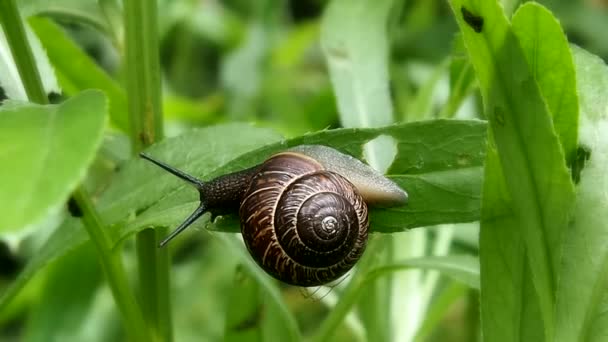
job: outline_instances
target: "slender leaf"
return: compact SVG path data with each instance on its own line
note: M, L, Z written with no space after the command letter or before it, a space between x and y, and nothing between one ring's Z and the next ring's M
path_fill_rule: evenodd
M479 260L473 256L455 255L450 255L446 256L431 256L408 259L374 269L366 275L365 281L381 276L382 274L404 269L422 269L435 270L439 271L443 274L472 288L477 289L480 287L479 278Z
M547 9L536 3L531 2L523 5L517 10L512 19L513 29L525 54L532 73L541 91L543 97L553 118L553 123L569 165L573 162L576 154L577 141L578 107L574 66L568 42L558 21Z
M238 239L234 236L219 234L218 237L223 241L232 257L238 258L244 267L243 269L249 277L253 278L264 291L264 305L267 305L270 317L264 317L265 325L269 323L279 330L274 332L268 330L267 326L260 329L260 334L264 341L274 341L278 340L285 341L300 341L299 331L294 317L290 312L282 298L275 281L269 277L255 262L246 251L241 239ZM276 338L271 338L272 334Z
M546 337L552 336L554 331L554 298L561 255L561 241L569 221L574 195L574 190L558 138L553 128L552 116L530 69L525 55L497 1L454 0L450 2L463 35L470 59L475 69L484 100L484 106L496 146L514 218L524 242L532 276L540 304ZM492 225L485 225L482 229L492 229Z
M263 318L264 305L260 297L259 285L254 278L248 275L243 269L243 265L238 265L235 275L232 289L230 293L230 299L227 306L224 334L224 341L262 341L261 322Z

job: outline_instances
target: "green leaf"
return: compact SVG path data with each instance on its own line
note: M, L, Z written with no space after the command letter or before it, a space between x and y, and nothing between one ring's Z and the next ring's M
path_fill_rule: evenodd
M353 2L346 0L333 0L323 15L321 26L321 43L327 62L330 76L337 101L342 127L376 127L388 125L394 122L393 111L389 89L388 56L389 52L387 29L388 17L394 5L394 0L368 1ZM391 142L385 139L374 142L368 146L368 161L371 166L382 171L393 157Z
M157 158L202 179L207 179L255 165L274 153L300 144L325 144L360 158L362 151L362 145L381 134L389 135L398 140L399 153L390 169L394 174L415 172L417 177L429 176L434 182L423 182L410 192L410 201L407 206L390 209L394 220L403 220L404 224L376 220L372 215L372 227L377 231L390 231L428 225L429 219L433 222L473 221L479 219L479 195L481 168L485 146L485 123L478 121L435 120L373 129L342 129L320 132L277 143L279 136L269 130L256 128L241 124L230 124L196 130L175 138L165 140L151 147L147 152ZM147 227L174 227L198 205L198 193L188 185L142 160L131 160L121 170L114 181L98 202L98 209L113 236L115 246L132 234ZM86 241L87 237L79 223L70 220L53 235L31 261L16 281L0 300L0 308L42 267L67 251ZM213 229L230 232L238 232L238 222L224 219L217 221ZM427 192L438 194L442 198L420 198L421 204L415 204L418 200L411 194ZM395 177L396 181L408 191L409 180ZM470 168L478 172L469 174L472 178L463 179L460 175ZM468 208L465 214L452 209L456 208ZM429 214L416 216L420 209ZM239 139L233 139L234 132L239 132ZM372 214L377 215L386 209L379 209ZM418 151L413 157L408 154ZM444 190L437 193L436 187Z
M321 44L327 60L332 82L338 103L343 127L374 127L386 125L393 122L393 116L389 89L388 60L388 42L386 28L387 18L393 6L393 0L371 1L361 1L356 3L346 0L333 0L324 14L321 26ZM373 114L369 111L373 109Z
M20 11L24 17L28 17L36 15L45 15L59 20L84 24L91 26L103 32L109 32L111 29L99 7L98 1L94 0L19 0L19 7Z
M602 341L606 339L605 324L597 324L606 321L606 310L605 299L608 292L608 250L605 245L608 240L608 204L605 197L608 192L608 177L606 173L608 166L608 120L606 115L608 106L608 67L601 59L579 48L573 48L581 108L581 116L579 137L581 145L588 153L577 189L574 218L564 240L564 255L557 292L555 341L571 341L575 340Z
M482 201L481 226L479 241L479 245L481 277L480 307L483 336L490 341L539 341L543 339L532 338L530 330L542 332L542 320L539 315L528 315L527 312L537 312L538 301L531 281L531 277L525 254L524 242L517 230L512 229L520 224L516 218L509 214L508 204L510 200L495 146L490 142L485 167Z
M128 124L127 101L124 89L103 70L77 45L66 34L58 25L47 19L39 17L32 17L29 21L32 28L40 40L54 68L62 88L66 95L72 96L81 91L92 88L104 91L109 101L109 111L111 123L124 132L128 132Z
M0 26L0 85L9 99L28 101L27 96L16 66L4 32ZM32 51L41 79L44 89L47 94L53 92L57 94L61 92L57 80L50 63L49 59L42 46L40 41L32 31L28 25L24 25L29 45Z
M258 129L242 124L230 124L194 130L175 138L164 140L149 149L149 153L178 167L183 167L187 161L193 168L200 168L202 173L212 172L218 166L253 148L279 140L280 136L268 129ZM136 159L129 162L121 171L109 188L98 201L99 214L108 226L108 231L115 234L115 244L122 240L117 236L122 225L117 223L129 217L134 217L138 211L143 211L164 196L170 196L170 193L185 189L184 184L179 180L165 176L166 181L161 184L158 180L159 170L142 160ZM79 220L68 219L52 234L45 243L29 261L26 267L0 297L0 311L4 309L8 303L38 271L61 256L79 246L89 238ZM147 223L148 226L172 226L188 214L186 209L181 207L182 211L164 218L162 209L158 211L158 220ZM134 228L121 235L125 238L135 232ZM180 191L181 196L195 195L187 191ZM239 132L239 139L232 139L233 132ZM201 146L204 148L192 149L193 146ZM99 108L102 106L90 106L89 108Z
M36 223L61 206L80 181L84 178L88 166L92 161L101 142L107 108L104 95L96 91L87 91L59 105L50 105L16 104L0 107L0 164L10 166L0 169L0 187L4 190L0 202L4 213L0 218L0 232L14 231Z
M442 118L449 118L454 116L462 103L471 92L476 84L475 77L472 66L466 54L466 50L463 39L461 34L457 34L452 41L452 49L450 63L450 93L445 105L437 117Z
M411 269L417 269L436 270L447 276L467 285L472 288L479 289L480 286L479 261L476 257L461 255L450 255L446 256L431 256L408 259L373 269L366 275L365 281L369 281L373 278L377 278L383 274L398 270Z
M374 232L393 232L415 227L427 226L442 223L467 222L479 219L479 205L481 177L485 143L485 124L479 121L434 120L398 125L381 128L359 129L340 129L320 132L274 144L244 155L226 166L219 174L245 168L259 163L272 154L289 147L304 144L321 144L333 147L361 159L364 144L380 135L390 136L397 141L397 154L387 176L408 192L410 198L407 205L393 208L372 208L370 227ZM239 227L234 225L234 220L219 220L214 229L234 232Z
M578 98L576 90L575 70L569 45L564 33L558 21L547 9L536 3L530 2L523 5L517 10L512 19L513 29L525 54L532 73L541 91L543 97L553 118L553 124L558 135L569 166L573 161L576 155L578 128Z
M249 276L243 269L243 265L238 265L236 270L232 289L230 292L230 298L227 307L224 332L224 341L262 341L261 322L263 318L264 305L260 295L259 286L254 277Z
M83 244L80 248L60 259L50 270L40 297L32 311L25 335L25 340L30 342L55 340L72 341L82 340L86 335L85 330L85 324L92 305L94 301L96 292L102 280L102 271L98 262L95 249L89 244Z
M574 197L574 189L558 137L553 128L552 115L528 65L525 54L498 3L494 1L451 0L451 4L461 30L472 63L475 69L484 101L484 106L496 146L509 198L503 198L508 204L519 230L513 230L512 234L521 234L526 248L526 253L541 310L546 336L552 336L554 331L554 298L561 258L561 242L569 221ZM494 229L487 219L482 229ZM490 205L488 211L494 210Z
M289 310L282 298L281 293L274 279L270 278L255 262L246 251L243 242L235 236L220 234L218 236L225 245L229 253L234 257L238 258L243 267L243 271L251 279L255 279L256 285L249 283L249 294L252 294L252 287L259 288L263 290L262 300L266 317L255 317L252 319L261 319L261 324L257 326L259 336L260 340L267 341L292 341L296 342L301 340L297 324L294 317ZM236 332L233 325L229 326L228 324L236 322L231 319L239 320L238 326L243 326L243 321L237 317L235 312L229 312L230 316L226 323L228 329L233 328L228 336L231 338L244 337ZM253 303L254 307L249 307L250 310L260 310L258 303ZM255 327L256 323L248 322Z

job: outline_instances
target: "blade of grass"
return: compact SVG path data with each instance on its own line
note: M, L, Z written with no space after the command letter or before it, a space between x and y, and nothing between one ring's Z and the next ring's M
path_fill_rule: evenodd
M131 143L132 152L135 156L146 147L163 138L163 127L161 101L161 86L157 22L157 2L144 0L125 0L124 5L125 43L126 50L125 54ZM139 280L138 288L142 307L148 327L153 331L155 340L172 341L171 309L169 294L169 256L167 248L157 249L160 238L168 233L166 228L159 229L145 229L137 234L136 240Z
M343 293L340 300L327 317L322 323L312 340L316 342L331 340L332 335L351 308L363 294L369 292L369 286L382 277L388 276L397 271L416 270L422 269L439 271L448 276L471 287L475 288L479 288L479 264L477 259L469 256L443 256L441 257L427 257L415 258L373 268L368 273L357 272L353 275L348 286ZM369 253L373 254L378 252L382 245L378 244L374 244L369 246ZM359 261L373 263L373 259L368 258Z

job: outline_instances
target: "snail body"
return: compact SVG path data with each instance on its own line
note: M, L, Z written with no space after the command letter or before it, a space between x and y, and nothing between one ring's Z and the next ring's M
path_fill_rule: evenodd
M206 212L216 213L238 210L241 224L241 232L247 248L257 264L272 276L286 283L301 286L318 286L335 280L350 270L363 253L367 242L368 226L367 203L375 205L397 205L407 202L407 194L394 183L358 160L328 147L319 145L302 145L274 155L259 165L205 182L143 154L141 156L195 186L200 194L200 205L180 226L160 244L164 245Z

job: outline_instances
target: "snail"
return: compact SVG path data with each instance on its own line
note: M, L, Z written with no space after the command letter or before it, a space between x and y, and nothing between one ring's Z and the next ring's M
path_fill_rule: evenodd
M200 193L200 205L191 215L160 243L161 248L205 213L210 211L213 215L231 210L238 210L241 224L241 232L247 248L257 264L273 277L291 285L304 286L318 286L337 279L350 270L363 253L367 242L368 228L367 204L389 206L407 203L407 193L394 183L362 162L332 148L320 145L301 145L273 155L261 164L238 172L227 174L205 182L141 153L142 157L194 186Z

